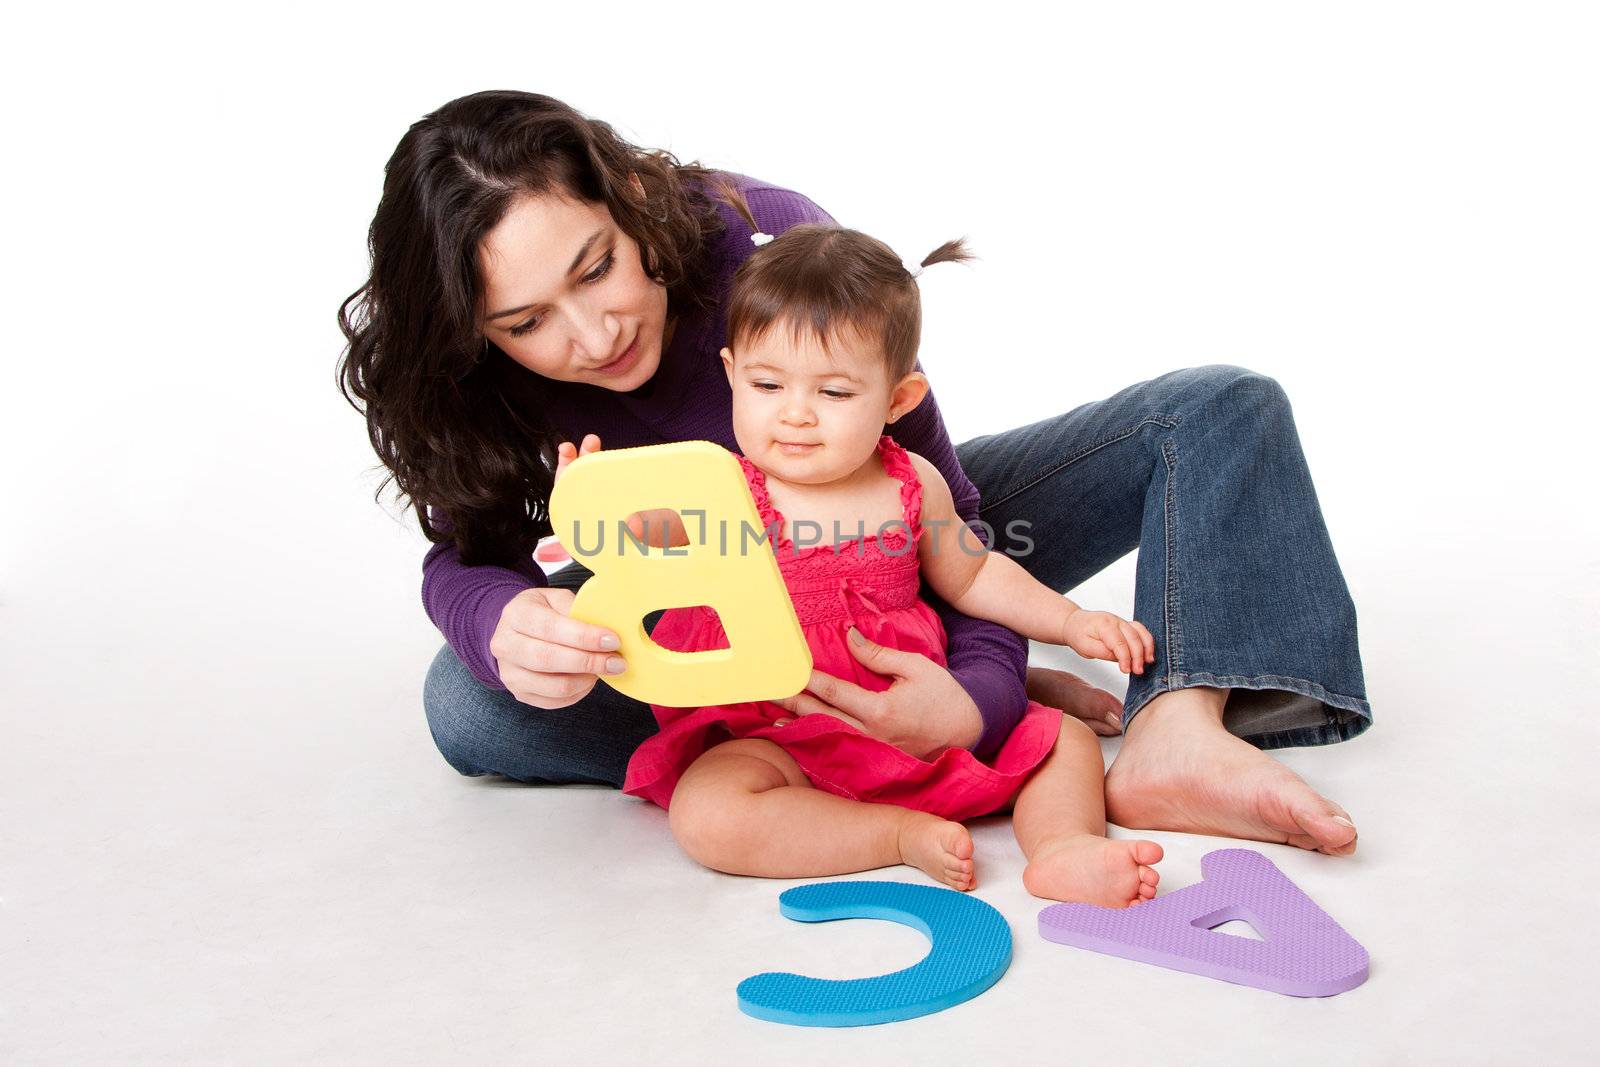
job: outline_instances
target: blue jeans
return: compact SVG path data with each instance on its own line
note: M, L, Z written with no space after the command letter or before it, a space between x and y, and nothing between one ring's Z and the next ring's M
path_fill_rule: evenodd
M1353 606L1322 517L1286 396L1274 379L1237 367L1218 365L1176 371L1039 422L957 445L959 461L981 494L980 518L994 529L993 547L1008 551L1038 580L1063 594L1137 547L1134 614L1155 637L1156 662L1131 678L1123 713L1124 726L1158 693L1193 686L1230 688L1223 721L1229 731L1262 748L1327 744L1351 738L1370 726ZM656 729L650 706L623 696L600 681L584 700L554 712L522 705L506 692L484 689L446 645L436 656L427 678L424 709L444 759L464 775L493 773L528 781L621 783L632 751ZM551 577L553 584L576 586L589 574L577 563ZM1119 605L1090 605L1124 613Z

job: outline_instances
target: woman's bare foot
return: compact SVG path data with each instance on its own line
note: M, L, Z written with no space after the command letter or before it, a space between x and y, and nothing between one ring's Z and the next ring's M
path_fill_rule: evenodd
M953 889L967 891L975 887L973 847L970 835L964 826L925 812L908 811L899 828L898 845L902 862L916 867Z
M1033 895L1047 899L1112 907L1125 907L1154 897L1160 875L1149 866L1162 859L1163 851L1159 844L1145 840L1112 840L1085 832L1045 843L1037 848L1023 874L1024 887Z
M1357 831L1346 810L1312 790L1299 776L1252 745L1226 732L1220 718L1226 691L1196 688L1170 691L1151 701L1131 722L1126 739L1106 778L1107 818L1123 827L1166 830L1284 843L1333 855L1348 855L1356 849Z
M1029 698L1047 706L1058 708L1068 715L1086 722L1098 736L1115 736L1121 733L1122 700L1106 690L1095 687L1083 679L1070 673L1050 668L1030 666L1027 671L1026 691Z

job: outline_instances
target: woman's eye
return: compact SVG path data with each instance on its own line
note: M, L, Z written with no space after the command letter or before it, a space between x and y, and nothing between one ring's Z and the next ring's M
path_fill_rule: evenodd
M606 276L612 268L614 261L614 251L608 251L600 263L588 274L583 278L586 283L597 282Z
M587 274L583 277L582 281L587 284L598 282L608 274L614 265L614 250L607 252L604 258ZM535 329L542 321L542 317L537 317L510 329L508 332L515 337L523 336Z

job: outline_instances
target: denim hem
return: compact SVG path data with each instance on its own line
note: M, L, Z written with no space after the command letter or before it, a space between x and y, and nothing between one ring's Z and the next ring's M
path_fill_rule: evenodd
M1219 675L1207 672L1175 672L1154 682L1151 688L1135 706L1124 711L1123 720L1124 733L1134 716L1153 698L1167 691L1192 687L1262 690L1273 689L1290 691L1320 701L1325 707L1325 719L1321 724L1256 734L1240 735L1242 739L1262 749L1317 746L1341 742L1358 736L1372 726L1372 714L1368 701L1362 698L1329 692L1318 683L1303 679L1272 675L1245 676Z

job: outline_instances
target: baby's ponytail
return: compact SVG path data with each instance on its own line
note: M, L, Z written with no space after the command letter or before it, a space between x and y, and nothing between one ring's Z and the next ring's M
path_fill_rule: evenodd
M924 268L943 262L970 262L976 258L967 247L964 238L960 238L944 242L920 261L920 266Z
M759 232L760 228L747 201L739 188L730 181L725 179L717 182L717 190L721 199L736 211L749 227L752 234Z
M741 189L721 181L716 192L748 225L752 244L733 276L726 305L727 343L736 353L744 343L763 335L775 324L785 322L797 337L806 332L825 341L844 325L880 342L891 382L915 370L920 337L921 311L916 265L904 261L885 243L864 233L832 224L806 223L790 226L778 237L762 232ZM921 260L920 268L944 262L967 262L975 258L961 239L944 242Z

